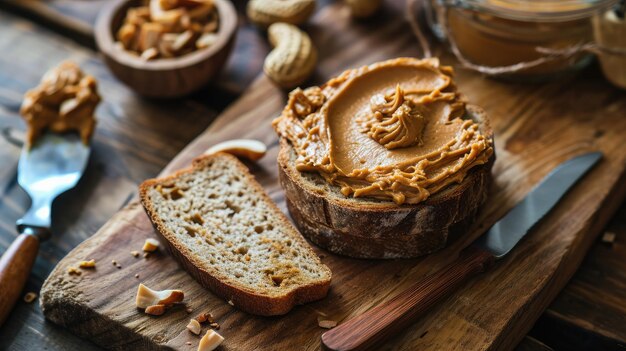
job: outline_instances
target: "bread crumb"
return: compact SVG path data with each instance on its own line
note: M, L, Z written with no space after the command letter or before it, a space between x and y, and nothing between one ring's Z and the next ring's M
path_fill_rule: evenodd
M195 319L191 319L186 327L190 332L196 335L199 335L202 330L202 328L199 322Z
M228 304L232 306L234 306L234 302L232 300L228 300Z
M211 325L209 326L217 330L221 329L220 328L220 325L218 323L214 322L209 324L209 325Z
M158 249L159 243L156 239L150 238L146 239L146 240L142 249L145 252L153 252L157 250Z
M139 278L139 274L135 274L134 278L135 276L135 278Z
M147 259L148 258L150 253L149 252L145 252L143 255L143 257Z
M329 329L334 328L337 324L337 322L332 320L319 320L318 322L318 326L322 328Z
M186 312L189 313L191 313L193 311L192 308L188 308L190 307L186 308Z
M73 275L81 275L81 271L75 267L71 266L67 269L68 274Z
M96 264L96 263L95 259L92 259L88 261L82 261L79 263L79 267L82 268L95 268Z
M23 300L27 303L32 303L37 297L38 296L37 293L33 292L27 292L23 298Z
M134 250L129 253L136 258L139 257L140 253L138 251Z
M187 343L186 341L186 345L192 345L192 343L188 341Z
M603 234L602 239L601 239L603 243L612 244L614 243L616 236L617 235L613 232L608 231Z

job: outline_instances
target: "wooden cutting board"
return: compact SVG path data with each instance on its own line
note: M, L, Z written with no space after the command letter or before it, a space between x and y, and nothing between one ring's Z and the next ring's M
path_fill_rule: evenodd
M117 214L90 239L81 244L59 263L42 289L42 307L47 318L104 347L115 349L196 349L198 340L185 329L188 319L200 312L210 311L221 325L220 333L225 337L223 350L318 350L323 330L316 325L319 316L341 322L363 312L452 260L456 253L502 216L552 169L564 160L588 151L601 150L605 159L568 194L552 213L510 254L493 269L467 284L386 345L385 349L414 350L501 350L514 348L578 267L590 245L624 198L626 191L626 149L623 145L626 128L626 95L605 82L596 68L553 83L538 85L521 85L496 81L459 69L457 75L459 89L474 103L483 106L491 117L496 137L497 160L494 170L495 183L489 200L482 210L474 230L442 251L420 259L380 261L348 259L315 248L333 272L332 288L325 300L298 307L283 317L255 317L239 311L200 286L163 251L146 259L133 257L129 251L140 250L145 239L155 234L141 206L134 202ZM352 20L337 2L319 12L307 29L320 49L320 61L314 82L319 83L344 69L398 56L419 56L417 46L408 27L402 20L403 8L388 6L378 20L380 25L366 27ZM277 180L277 139L269 123L283 107L287 95L261 76L211 127L184 150L163 170L162 175L187 166L191 159L216 142L228 139L246 137L262 140L270 147L268 155L250 168L275 201L285 210L284 196ZM190 315L181 305L160 317L149 317L134 308L134 295L140 282L157 289L178 288L185 290L187 306L194 310ZM65 270L82 259L97 260L97 268L77 276L69 276ZM444 62L454 64L453 60L444 54ZM115 268L111 260L116 260L122 268Z

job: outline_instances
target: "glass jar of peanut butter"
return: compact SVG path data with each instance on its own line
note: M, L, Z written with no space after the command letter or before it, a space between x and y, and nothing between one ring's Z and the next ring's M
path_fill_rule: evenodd
M426 18L431 28L439 39L447 41L452 51L463 65L489 75L520 80L534 81L547 79L582 68L590 62L593 56L591 52L585 49L593 41L592 18L614 6L620 0L426 0Z

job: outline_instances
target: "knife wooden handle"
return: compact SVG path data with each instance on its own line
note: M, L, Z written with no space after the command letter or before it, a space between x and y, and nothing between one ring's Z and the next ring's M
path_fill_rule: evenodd
M39 244L39 239L36 235L20 234L9 247L0 259L0 326L4 323L20 295L29 275L37 255Z
M366 312L354 318L323 334L321 338L324 350L368 350L375 349L386 339L401 331L432 306L462 285L469 278L485 270L495 262L494 256L490 253L477 247L471 246L462 251L455 261L387 301L372 308Z

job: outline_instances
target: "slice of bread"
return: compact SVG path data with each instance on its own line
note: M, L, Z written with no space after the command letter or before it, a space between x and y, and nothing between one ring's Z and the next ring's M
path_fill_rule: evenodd
M240 309L253 314L266 316L285 314L296 305L324 298L330 286L331 272L319 259L293 225L271 200L244 164L235 157L224 152L213 155L203 156L194 160L192 167L164 178L147 180L141 184L139 190L142 204L172 254L196 280Z
M495 157L495 153L490 159L488 163L472 168L461 183L452 185L434 194L425 201L414 205L397 205L393 202L366 198L345 197L338 187L330 184L317 173L298 171L295 166L296 155L290 143L281 137L278 160L280 181L286 195L288 208L296 224L303 234L316 244L338 254L361 258L409 258L431 253L442 248L457 236L466 232L473 221L480 206L486 199L491 180L491 170ZM482 135L492 139L493 135L484 111L476 106L468 105L465 118L470 118L477 122Z

